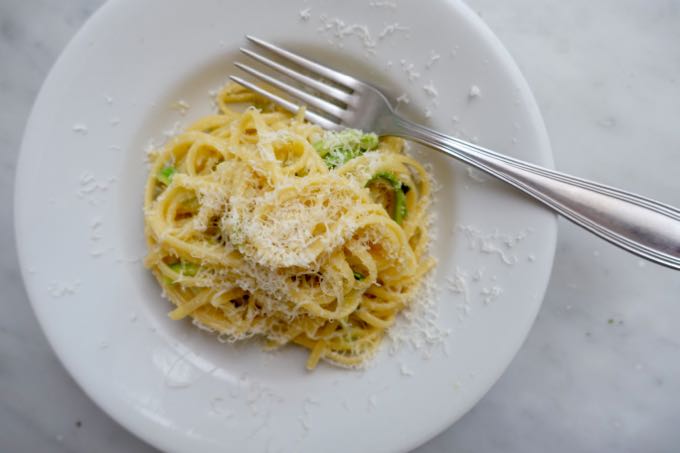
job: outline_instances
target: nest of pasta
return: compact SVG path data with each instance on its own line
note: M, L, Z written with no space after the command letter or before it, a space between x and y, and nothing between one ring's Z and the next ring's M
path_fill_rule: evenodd
M359 366L372 356L400 311L411 304L426 272L434 265L428 254L427 214L430 201L429 177L421 165L405 153L402 139L380 138L354 130L331 133L303 120L303 111L295 115L279 110L254 93L230 83L217 96L218 113L199 120L151 154L152 165L145 191L145 231L148 244L146 263L175 307L170 313L171 319L193 318L194 322L232 342L260 335L272 349L292 342L310 350L307 368L314 368L321 359L343 366Z

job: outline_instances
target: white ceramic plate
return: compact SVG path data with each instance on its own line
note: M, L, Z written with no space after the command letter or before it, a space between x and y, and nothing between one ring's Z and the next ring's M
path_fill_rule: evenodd
M433 127L478 141L488 147L549 166L551 161L547 135L529 89L504 48L467 7L456 1L407 2L402 1L241 1L122 0L108 3L89 20L63 53L42 88L27 126L18 168L16 191L16 233L23 274L36 314L58 356L90 397L125 427L162 450L182 452L261 451L389 452L410 450L449 426L479 400L502 373L524 340L537 312L550 274L557 228L554 216L504 186L469 175L462 166L431 151L419 151L422 160L432 163L441 188L436 203L438 233L433 250L438 259L438 327L451 331L443 343L419 349L403 346L391 355L386 347L366 371L349 371L323 365L311 374L304 369L304 352L291 346L273 354L260 351L258 344L226 345L188 323L171 322L166 316L169 306L139 260L146 250L143 241L142 190L145 178L144 149L149 139L162 140L163 131L211 111L209 92L225 81L247 33L287 46L407 95L411 102L401 104L412 117L423 121L427 110ZM185 116L171 106L180 99L192 106Z

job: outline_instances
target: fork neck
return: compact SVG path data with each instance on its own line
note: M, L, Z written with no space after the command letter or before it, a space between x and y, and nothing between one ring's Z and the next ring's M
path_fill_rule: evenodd
M466 143L422 125L406 119L396 114L382 118L378 128L382 135L391 135L415 141L430 146L445 146L452 141L459 145L463 145Z
M418 142L464 162L475 165L473 161L477 161L482 157L499 159L506 162L518 162L517 160L480 146L442 133L422 125L406 119L396 114L384 118L379 125L379 130L382 135L392 135Z

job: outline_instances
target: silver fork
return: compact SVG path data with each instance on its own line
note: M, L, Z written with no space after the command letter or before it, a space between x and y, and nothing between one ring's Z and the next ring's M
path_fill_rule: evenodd
M486 172L525 192L575 223L616 245L651 261L680 270L680 210L635 194L551 170L513 158L441 133L403 118L394 111L393 104L379 89L356 78L251 36L246 38L256 46L278 56L283 64L248 49L240 48L243 53L294 81L297 86L241 63L234 64L242 70L299 100L299 104L237 76L231 77L234 81L266 97L290 111L297 112L302 104L309 107L304 114L308 120L330 130L353 128L374 132L380 136L399 136L428 146ZM309 89L324 96L311 94Z

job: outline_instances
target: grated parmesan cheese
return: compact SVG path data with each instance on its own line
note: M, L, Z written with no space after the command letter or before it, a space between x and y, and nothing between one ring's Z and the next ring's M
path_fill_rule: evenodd
M387 8L396 9L397 7L397 3L393 1L381 0L373 0L369 1L369 7L382 8Z
M172 109L177 111L183 116L187 114L191 107L189 103L182 99L178 99L180 100L175 101L171 106Z
M410 103L410 99L407 93L403 93L397 97L396 100L398 104L408 104Z
M464 233L470 248L485 254L494 254L498 255L502 262L508 265L515 265L518 261L518 257L507 252L508 249L512 249L521 241L526 238L529 230L522 231L515 235L502 235L497 230L490 234L486 234L471 225L459 225L458 229Z
M429 83L423 86L423 89L428 96L432 98L437 98L439 94L437 90L432 81L429 82Z
M430 69L441 57L442 56L432 50L430 52L429 59L425 65L426 69Z
M408 367L403 363L401 364L400 365L400 373L404 376L409 376L409 377L414 375L414 372Z
M331 35L330 45L338 43L348 36L355 36L369 53L375 53L376 40L372 37L370 32L365 25L353 24L346 24L342 19L336 18L328 18L324 13L319 17L322 24L318 31L323 33L327 33Z
M502 288L498 286L493 286L489 288L485 287L484 289L483 287L480 293L483 297L483 303L488 304L492 302L498 298L503 292Z
M468 166L467 168L466 166L466 172L469 178L474 181L479 183L483 183L488 182L489 178L486 173L483 172L472 167Z
M478 282L482 279L484 271L484 269L477 269L473 275L472 278L473 281Z
M54 298L60 298L68 295L72 295L76 293L79 288L81 283L79 279L77 279L70 283L66 282L52 281L48 286L48 291L50 295Z
M116 179L112 177L102 181L98 181L92 173L86 171L81 174L79 181L79 187L76 192L77 198L84 199L91 205L96 205L103 201L102 194L108 190L110 185L116 182Z
M458 315L458 317L459 321L463 321L465 319L470 316L471 310L471 306L469 303L465 302L457 305ZM445 345L446 347L446 342Z
M382 40L398 31L409 31L409 28L401 25L398 23L394 23L389 25L388 25L380 32L378 36L378 40Z
M456 267L454 274L449 276L446 278L447 288L448 291L454 294L459 294L463 295L463 298L466 303L469 302L469 289L467 281L468 277L467 273L458 267Z
M403 58L400 62L403 70L406 74L409 82L412 82L420 78L421 74L415 70L415 66L413 63L409 63L405 60Z
M183 127L181 122L180 121L176 121L170 129L167 129L162 132L163 136L167 139L169 139L177 135L181 132Z

